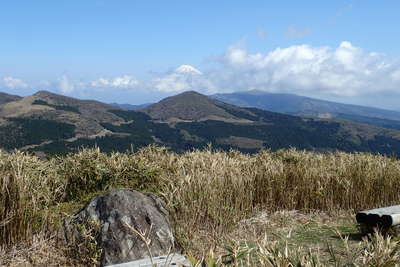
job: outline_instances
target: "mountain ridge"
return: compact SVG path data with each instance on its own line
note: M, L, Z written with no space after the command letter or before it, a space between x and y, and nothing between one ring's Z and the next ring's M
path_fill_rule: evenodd
M106 152L134 150L150 144L158 144L179 152L206 147L210 144L216 148L225 150L236 149L249 154L264 149L275 150L292 147L323 152L340 150L350 152L368 152L400 155L400 131L371 126L346 120L340 121L301 117L262 110L255 108L244 108L225 103L195 92L187 92L164 99L140 111L131 111L93 100L81 100L42 91L33 95L0 105L0 148L8 150L16 149L53 154L75 151L82 147L90 147L97 146Z
M212 98L232 104L244 107L254 107L275 112L297 115L307 116L318 116L318 114L327 113L331 113L335 115L340 113L345 114L363 116L367 117L400 121L400 112L372 107L358 105L346 104L302 96L290 94L269 93L257 90L251 90L253 91L248 91L233 93L211 95Z
M212 119L216 120L239 121L241 120L231 113L227 112L226 107L230 106L232 110L236 108L221 102L210 98L194 91L189 91L170 97L164 99L143 109L139 110L147 114L154 119L165 121L194 121Z
M14 101L21 99L22 97L20 96L9 94L2 92L0 92L0 105L3 104Z
M146 107L151 105L154 103L147 103L135 105L131 104L124 103L122 104L114 102L109 104L127 110L140 110L146 108Z

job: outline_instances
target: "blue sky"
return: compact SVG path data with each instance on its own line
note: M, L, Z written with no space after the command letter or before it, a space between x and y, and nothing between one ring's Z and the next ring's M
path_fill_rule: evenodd
M81 98L91 98L109 102L115 101L136 104L152 101L187 90L195 90L205 93L229 92L256 89L274 92L293 93L343 102L369 105L397 109L397 100L400 95L400 41L398 13L400 6L400 1L375 1L371 0L335 1L163 1L106 0L32 1L6 0L0 2L0 90L21 95L27 95L43 89Z

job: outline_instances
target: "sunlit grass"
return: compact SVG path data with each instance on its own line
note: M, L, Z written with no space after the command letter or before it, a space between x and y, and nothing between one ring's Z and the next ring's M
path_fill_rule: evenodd
M142 191L152 191L162 195L171 211L177 237L187 253L198 259L207 256L210 250L219 250L220 256L224 253L220 248L230 240L234 240L239 224L262 211L268 213L284 210L298 210L306 214L311 214L316 211L330 213L345 211L350 214L357 210L389 205L398 204L400 199L400 161L394 158L364 153L338 153L323 154L293 150L284 150L275 152L263 151L253 155L242 154L236 151L222 152L209 149L178 154L168 151L164 148L151 146L134 153L121 153L105 154L96 149L85 149L78 153L43 161L35 157L17 152L0 154L0 243L3 249L14 246L22 242L29 244L35 235L53 232L61 220L68 214L75 212L92 196L116 188L129 188ZM312 227L297 231L298 243L318 243L321 238L330 228L311 225ZM271 248L263 251L269 255L277 253L276 257L285 257ZM295 247L289 244L288 248L292 251ZM356 257L364 257L361 253Z

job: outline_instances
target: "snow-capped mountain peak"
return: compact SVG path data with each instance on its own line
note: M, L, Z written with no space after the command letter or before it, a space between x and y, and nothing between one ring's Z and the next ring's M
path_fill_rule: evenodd
M189 65L182 65L178 67L175 71L175 72L180 73L188 73L203 74L200 71L193 67Z

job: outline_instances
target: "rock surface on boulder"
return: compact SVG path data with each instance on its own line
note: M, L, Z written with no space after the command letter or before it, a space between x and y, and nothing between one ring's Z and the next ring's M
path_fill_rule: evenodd
M87 206L83 208L80 212L71 218L65 221L63 229L65 241L69 243L79 240L79 225L88 225L88 223L94 223L99 225L96 238L98 246L102 249L101 264L104 265L116 264L144 258L164 255L178 251L175 248L175 242L169 218L169 213L165 207L165 203L160 198L155 195L150 193L146 194L131 190L116 190L106 194L93 198Z

